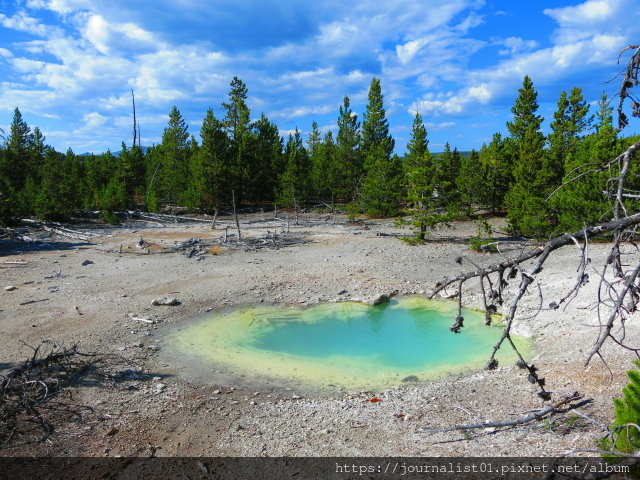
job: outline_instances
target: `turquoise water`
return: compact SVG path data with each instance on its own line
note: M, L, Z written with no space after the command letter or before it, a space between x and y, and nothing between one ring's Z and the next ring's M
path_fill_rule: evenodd
M283 353L310 358L325 358L335 356L359 357L378 364L383 367L422 369L443 364L458 364L465 363L478 356L486 356L499 337L501 329L484 326L484 318L476 312L465 311L467 327L463 328L460 334L454 334L449 329L456 315L449 311L436 309L429 305L405 308L397 300L388 305L365 308L345 319L340 310L332 309L312 308L296 316L292 315L287 321L273 324L260 324L246 345L255 349Z
M423 381L482 369L502 332L502 326L484 326L484 314L471 310L463 310L465 326L458 335L449 330L458 312L454 303L430 301L420 297L394 298L389 304L373 307L353 302L321 304L305 308L294 308L278 306L256 306L218 312L183 324L165 335L163 353L168 360L193 376L205 376L215 382L212 372L229 372L246 380L257 379L261 381L288 382L361 388L389 386L400 383L405 376L416 376ZM515 362L515 354L506 346L498 357L501 364ZM515 338L516 342L525 352L528 346L527 340Z

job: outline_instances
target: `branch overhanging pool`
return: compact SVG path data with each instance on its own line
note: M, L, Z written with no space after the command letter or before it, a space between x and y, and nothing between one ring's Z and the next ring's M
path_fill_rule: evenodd
M464 327L458 335L448 330L457 314L456 305L448 302L430 301L420 297L399 297L386 304L373 307L355 302L325 303L303 308L280 306L254 306L216 312L182 323L166 332L163 341L163 358L190 377L210 383L237 382L256 385L309 387L349 389L384 388L402 384L403 380L432 380L458 374L468 373L482 369L502 331L500 323L485 327L483 313L464 309ZM506 343L497 356L501 365L515 363L516 355ZM516 336L514 340L521 351L527 352L530 347L528 339Z

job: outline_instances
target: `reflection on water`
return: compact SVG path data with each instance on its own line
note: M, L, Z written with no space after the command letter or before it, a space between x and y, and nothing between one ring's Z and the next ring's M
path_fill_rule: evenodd
M211 372L213 366L224 367L245 376L273 380L291 380L318 385L325 384L341 385L353 388L387 386L399 383L406 376L415 375L424 380L482 368L501 333L501 327L485 327L483 314L468 310L464 312L465 326L458 335L448 330L456 315L456 306L448 303L429 301L417 296L394 299L390 304L372 307L356 303L323 304L302 309L260 306L218 313L191 322L179 330L169 332L165 339L165 348L184 369L197 376L198 370ZM500 359L502 363L515 361L515 355L506 348ZM518 343L524 347L525 341L520 339Z

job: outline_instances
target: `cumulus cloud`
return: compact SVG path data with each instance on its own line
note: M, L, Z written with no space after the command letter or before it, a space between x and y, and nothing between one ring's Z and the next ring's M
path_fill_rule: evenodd
M510 36L502 39L477 37L475 29L500 13L484 0L397 0L389 3L370 0L316 2L310 6L294 0L265 0L259 3L222 0L211 5L193 0L152 0L138 2L81 0L23 0L21 9L0 14L0 27L21 33L19 41L0 43L0 61L10 71L0 89L1 105L21 105L43 115L56 111L82 135L82 126L112 118L101 127L117 136L119 129L129 130L130 88L135 89L139 115L148 115L149 131L166 123L166 113L174 103L187 112L188 121L198 124L207 106L217 106L226 98L231 78L236 75L248 83L250 108L255 117L261 111L284 122L285 131L296 124L305 129L314 117L327 126L335 118L343 95L350 95L353 110L361 114L372 75L381 77L388 115L407 115L419 110L425 115L461 117L512 95L526 73L537 82L550 82L593 66L614 63L617 50L629 40L639 21L632 0L587 0L570 7L545 9L544 14L556 23L551 46L540 47L544 40ZM502 55L486 67L472 61L491 47ZM432 129L444 129L454 121L443 119Z
M29 16L23 11L18 11L16 14L10 17L4 14L0 14L0 25L6 28L41 36L45 36L50 30L48 27L38 22L38 20Z
M615 35L622 35L637 31L637 26L640 19L640 15L635 0L589 0L574 6L545 9L544 13L558 22L558 27L554 33L554 41L558 44L574 43L591 37L605 31Z
M508 37L508 38L501 40L496 41L497 44L502 45L507 48L498 51L500 55L512 55L523 52L533 50L538 47L539 43L534 40L525 40L519 37Z

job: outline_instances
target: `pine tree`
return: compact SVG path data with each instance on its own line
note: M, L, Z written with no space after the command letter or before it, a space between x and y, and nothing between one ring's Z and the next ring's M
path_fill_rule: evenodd
M335 153L330 173L331 185L331 195L339 202L350 202L354 200L357 194L364 172L362 157L360 149L360 124L355 113L351 110L349 97L345 96L342 105L339 110L338 125Z
M449 142L446 142L443 152L434 157L435 190L438 198L438 203L444 208L452 212L458 209L460 198L456 183L461 165L461 157L456 147L452 152Z
M292 206L298 208L309 200L310 192L310 184L309 180L310 168L310 162L308 154L303 144L299 131L296 129L293 135L290 134L286 145L284 154L287 164L280 181L280 191L277 199L279 204L286 207Z
M333 201L331 179L331 168L334 163L336 146L333 140L333 135L331 131L327 131L321 141L310 146L311 180L312 193L319 199Z
M158 194L162 200L178 204L183 199L188 180L189 152L189 135L186 123L178 109L174 106L170 112L168 125L164 130L159 148L159 167L155 181Z
M573 87L569 98L564 90L561 94L551 127L552 131L548 137L549 147L545 158L546 162L543 170L549 174L547 181L548 190L553 190L561 184L564 176L564 168L571 155L575 154L579 138L589 127L594 117L588 116L589 107L584 99L580 88Z
M7 140L5 156L7 181L8 184L7 191L12 198L10 202L15 210L14 215L22 216L29 215L33 211L32 199L22 194L27 177L37 178L37 172L33 167L30 157L30 152L33 141L33 136L30 128L23 118L19 109L15 107L14 114Z
M68 178L65 178L65 166L66 160L64 155L50 148L45 154L41 170L42 178L39 191L34 200L34 207L36 215L45 220L60 220L69 214L72 206L69 200L70 194L69 189L70 183Z
M256 201L273 201L278 185L278 177L282 172L277 170L282 162L282 154L283 146L278 127L263 114L259 120L254 123L252 127L251 148L251 157L253 161L250 166L248 188L248 199Z
M222 124L214 115L213 111L210 107L206 113L200 132L202 143L196 154L192 156L190 168L189 207L210 211L217 210L223 205L228 204L231 197L231 192L227 183L228 159L228 152L229 144L227 135L223 128Z
M124 190L126 208L134 208L141 199L144 191L144 178L145 174L144 167L144 154L142 150L138 145L135 145L128 151L126 144L122 142L118 165L118 170L116 174Z
M479 153L479 159L486 177L485 181L479 191L480 197L480 201L489 207L492 213L496 213L504 208L504 199L513 181L513 173L512 162L513 156L508 153L509 149L500 133L495 133L489 145L483 145Z
M614 398L614 421L612 427L613 433L611 438L607 437L601 440L599 446L604 449L619 452L632 454L637 452L640 448L640 431L637 429L640 424L640 370L640 361L636 360L634 362L635 369L627 371L629 382L622 390L622 398Z
M433 158L428 149L427 131L420 114L416 112L413 123L410 141L407 145L408 152L404 160L405 181L407 194L407 202L412 207L411 222L414 227L415 236L420 240L424 240L428 229L439 223L442 218L438 214L433 195L435 186L434 163Z
M525 76L522 86L519 90L519 95L512 109L514 116L513 122L508 122L507 126L511 136L511 154L515 156L514 165L514 184L505 198L510 226L513 233L536 237L544 237L550 230L548 219L548 207L545 201L545 187L550 174L543 169L544 163L544 152L545 138L540 129L543 118L535 113L538 111L537 94L529 77Z
M360 191L360 206L367 214L375 216L392 216L398 212L399 202L402 195L402 167L399 159L392 155L395 143L389 132L389 128L383 103L380 81L378 78L373 78L369 89L368 100L363 119L361 149L364 160L365 173Z
M221 103L225 113L223 123L228 135L230 143L229 154L229 181L238 203L246 196L251 160L249 155L250 111L246 103L248 92L246 84L236 76L230 83L229 101Z
M313 121L307 142L309 156L311 164L311 169L310 180L312 195L316 198L320 198L325 197L324 184L322 177L326 174L322 169L322 139L319 127L316 121Z
M468 215L472 214L474 206L478 204L482 197L482 192L487 179L486 171L481 163L479 154L473 149L469 155L461 158L460 170L456 179L456 187L459 193L460 202Z
M613 124L612 114L613 110L610 106L607 96L603 91L598 103L598 110L596 114L596 132L580 140L571 155L567 157L564 168L566 184L552 198L558 209L558 223L557 230L561 232L578 230L586 224L596 224L608 220L611 215L611 208L602 191L606 187L609 171L580 175L586 172L606 163L617 155L617 134Z

